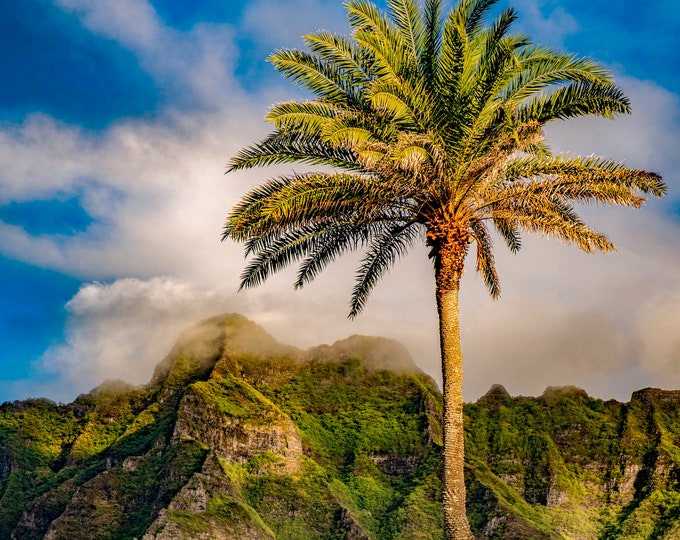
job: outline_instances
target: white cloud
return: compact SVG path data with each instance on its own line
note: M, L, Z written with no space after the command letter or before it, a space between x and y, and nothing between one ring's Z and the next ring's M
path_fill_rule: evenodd
M581 309L567 302L556 302L548 300L543 296L524 295L520 298L505 299L481 313L470 309L463 336L466 356L468 386L478 386L476 394L480 395L494 382L502 383L512 394L537 395L547 386L574 384L598 395L607 394L612 390L605 382L609 374L627 366L628 337L607 312L596 307Z
M186 32L176 30L164 25L150 3L145 0L57 0L61 8L78 16L85 27L95 34L117 41L120 45L136 54L142 68L152 75L164 94L174 105L208 107L227 106L227 96L234 98L241 90L231 76L236 65L238 50L234 45L235 29L228 24L198 24Z
M77 127L61 125L51 118L40 114L30 116L23 124L16 126L3 125L0 131L0 160L1 166L0 179L2 186L0 193L0 203L48 198L60 191L68 191L73 189L81 179L82 164L95 149L93 145L94 141L85 139Z
M86 391L101 383L104 379L117 378L136 384L144 383L149 380L155 366L168 352L181 331L198 321L223 310L226 303L216 292L206 291L176 279L157 277L146 281L134 279L121 279L112 284L95 283L84 285L66 306L69 318L66 333L66 343L49 348L34 367L37 371L52 375L56 378L48 397L69 402L79 393Z
M346 20L346 13L341 2L317 0L255 0L248 3L242 16L241 27L260 46L266 49L267 54L275 49L286 47L302 47L301 36L322 29L336 32L349 33L349 26Z
M224 177L226 157L235 152L245 137L254 138L259 135L242 107L240 111L182 116L175 114L157 122L126 122L113 126L101 135L86 134L52 121L28 118L25 130L34 131L36 122L41 128L39 137L28 138L4 133L12 143L0 151L0 167L12 168L7 191L13 200L45 199L62 192L84 192L81 202L96 223L88 231L71 237L33 236L18 228L1 225L0 246L3 252L31 263L57 269L77 276L101 279L127 275L146 276L162 273L183 275L206 272L211 260L223 260L229 250L219 242L221 228L227 209L248 186L238 175ZM35 165L37 155L41 155L40 166Z
M549 3L544 0L517 0L513 3L517 8L519 16L518 28L527 32L535 42L561 47L565 37L579 30L579 25L576 19L561 6L549 9L553 3Z
M462 321L466 376L466 399L475 399L494 382L503 384L513 394L538 395L549 385L574 384L599 397L627 400L633 390L646 386L673 388L674 380L671 355L663 353L654 361L667 369L650 369L649 343L659 343L648 314L657 313L658 297L673 297L680 286L680 273L674 261L650 258L647 253L664 250L661 242L650 246L648 237L645 251L637 250L639 238L624 233L639 226L668 227L661 218L629 213L627 227L606 225L620 236L619 251L606 254L583 254L556 241L528 238L522 252L514 256L499 248L498 253L503 292L499 301L493 302L485 297L478 277L466 276L462 300ZM673 339L668 335L662 348L668 353Z
M652 81L643 81L621 74L614 73L616 81L631 101L632 114L619 117L614 120L589 117L549 125L546 132L555 149L586 155L593 153L613 158L622 161L631 167L656 171L666 175L671 186L670 196L677 197L672 185L680 167L680 156L677 151L680 146L680 97Z
M102 33L121 42L125 46L136 49L153 47L162 37L165 32L152 6L143 0L56 0L56 4L65 10L72 11L82 18L85 26L96 33Z

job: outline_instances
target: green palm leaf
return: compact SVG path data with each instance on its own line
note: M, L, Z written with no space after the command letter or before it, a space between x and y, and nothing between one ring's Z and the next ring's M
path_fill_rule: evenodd
M388 228L381 234L375 236L366 251L356 275L356 283L351 296L349 317L353 318L361 312L371 291L385 272L395 263L398 258L405 254L411 246L421 236L419 224L413 222L403 223L398 222Z
M356 153L348 148L330 145L319 137L295 132L282 132L276 131L258 144L243 149L232 158L226 172L283 163L306 163L314 165L326 165L351 170L360 170L361 166L356 159Z

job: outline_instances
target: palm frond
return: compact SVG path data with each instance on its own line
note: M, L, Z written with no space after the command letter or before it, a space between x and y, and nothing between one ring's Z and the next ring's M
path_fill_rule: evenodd
M443 26L441 10L441 0L425 0L424 6L423 21L424 27L421 47L419 49L419 70L425 90L430 94L436 91L436 82L439 77L439 60L442 43L442 30ZM436 104L435 100L432 104Z
M240 201L232 208L227 217L223 230L222 240L230 239L241 242L246 242L254 238L260 237L268 233L258 229L258 223L262 220L261 212L270 197L275 197L292 179L288 177L281 177L275 179L271 179L255 188L242 197Z
M586 81L572 83L558 88L553 91L535 94L525 100L517 106L516 113L517 118L522 122L535 121L545 124L554 120L593 115L610 118L616 115L630 112L630 101L616 85Z
M441 49L439 61L438 78L436 82L435 94L441 97L436 101L442 103L436 110L435 122L438 129L446 139L447 145L454 146L457 141L457 135L465 126L464 112L468 103L461 93L461 79L464 69L468 39L463 26L454 14L450 13L444 24Z
M544 47L533 45L528 45L515 53L519 67L511 72L511 76L499 93L499 100L508 102L520 103L538 93L557 86L572 83L583 83L587 82L608 85L612 85L611 74L599 64L591 59L578 57L574 55L560 53Z
M583 158L578 156L558 155L550 159L531 157L515 159L509 162L504 172L505 178L517 192L511 195L504 187L497 193L512 196L521 196L520 191L528 194L541 192L575 201L584 202L596 201L622 205L639 206L645 199L640 194L660 197L665 194L667 187L659 174L642 170L631 169L616 161L593 156Z
M408 105L394 93L385 91L378 91L369 94L369 98L374 108L379 111L387 115L399 126L405 129L412 129L418 127L418 122L414 113Z
M409 48L407 42L399 31L379 9L372 3L365 0L351 0L345 4L348 11L348 19L354 31L353 37L357 42L371 51L374 61L373 68L377 77L397 83L405 74L408 79L408 71L414 69L417 64L417 59Z
M399 149L398 149L393 158L400 168L407 171L417 172L421 167L425 163L429 160L429 155L426 149L418 145L410 145Z
M385 220L386 213L391 212L391 219L400 219L404 213L409 214L408 206L400 204L400 198L395 196L394 187L388 183L379 183L370 178L344 173L310 173L303 175L284 176L270 181L248 193L232 210L227 219L224 236L241 242L252 236L261 236L316 222L324 222L330 219L353 224L367 223L376 220L376 215Z
M413 58L418 58L419 52L421 50L423 37L425 32L424 22L417 3L413 0L388 0L387 7L392 19L399 30L411 53Z
M295 101L291 102L280 103L272 106L265 117L266 120L274 124L277 130L284 132L297 132L312 136L319 136L323 128L329 121L345 111L345 109L326 102L314 101L305 101L303 102Z
M253 241L248 246L247 253L254 253L254 256L244 269L240 277L241 279L239 290L259 286L269 277L302 257L306 254L317 237L322 234L327 225L316 223L270 235L265 243L263 242L256 248Z
M332 219L309 224L273 234L266 238L253 239L247 246L247 253L255 254L242 273L240 289L258 286L273 274L303 258L294 287L299 288L313 280L316 275L342 253L355 250L361 245L366 243L375 224L363 224L357 225L338 223Z
M503 219L496 216L493 220L494 226L512 253L518 253L521 248L521 239L517 225L512 219Z
M405 254L408 249L421 235L420 225L415 222L397 223L389 227L381 234L374 236L366 251L356 275L356 283L351 296L349 317L353 318L361 312L371 291L382 276L396 261L400 257Z
M605 235L588 227L576 214L571 206L565 202L547 197L537 197L531 200L526 199L514 200L493 210L491 214L493 219L504 219L509 220L528 231L559 239L575 245L584 251L589 253L597 250L606 252L615 249L614 245L609 241Z
M518 17L513 9L509 8L503 11L488 30L480 33L476 47L479 51L474 55L477 61L468 63L466 71L463 76L464 80L462 85L468 93L475 96L476 109L480 110L487 101L497 79L503 75L505 65L511 57L514 47L518 47L519 43L507 40L507 34L512 24Z
M285 132L275 131L258 144L241 149L229 162L227 172L265 166L282 163L306 163L316 165L328 165L342 168L346 170L360 170L361 166L357 161L355 153L349 148L335 146L324 141L319 137L297 132Z
M491 297L495 299L500 296L500 283L498 275L496 271L493 253L493 242L484 224L480 220L476 220L471 223L471 227L476 243L476 252L477 270L481 275L488 290Z
M307 52L294 49L277 50L267 58L282 75L310 91L318 97L332 102L353 104L358 102L360 95L352 84L352 78L346 76L346 71L331 62L327 62Z
M499 0L461 0L454 9L455 16L464 27L467 34L473 36L480 30L482 22L485 16Z
M367 50L361 47L355 42L343 36L336 35L326 31L320 30L312 34L308 34L303 37L311 52L324 59L325 63L334 65L341 69L346 78L350 80L352 85L362 89L374 79L372 68L373 59Z
M321 136L323 140L334 146L354 149L361 147L362 144L375 140L374 134L371 130L361 126L353 125L353 122L347 122L345 118L339 117L326 123L323 127Z
M340 255L345 252L355 250L368 242L369 238L384 227L386 223L379 222L363 223L358 225L348 224L337 225L329 228L315 238L314 247L308 251L307 256L299 267L294 287L301 288L313 280L320 272Z

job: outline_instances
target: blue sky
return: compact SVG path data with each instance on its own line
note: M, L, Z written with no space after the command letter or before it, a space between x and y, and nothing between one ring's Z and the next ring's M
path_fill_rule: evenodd
M274 172L223 173L229 156L266 133L263 116L269 104L301 95L263 61L274 48L300 45L299 35L323 27L344 33L346 26L341 2L326 0L258 0L235 2L208 0L0 0L5 8L0 23L0 271L0 401L41 395L66 402L111 376L144 383L183 327L217 312L236 311L246 314L280 339L303 347L332 341L354 333L387 335L404 341L421 367L438 379L436 329L430 270L423 251L406 258L377 289L364 315L351 322L345 319L353 269L351 256L304 292L292 292L290 273L255 291L235 294L243 259L241 247L218 241L224 214L245 190ZM652 201L641 211L586 209L585 214L620 246L614 255L585 256L556 242L530 238L520 256L509 256L500 245L498 255L504 294L500 302L490 302L472 271L464 283L463 320L466 399L475 399L493 383L504 383L512 394L538 394L548 385L575 384L598 396L627 399L631 391L648 385L680 389L680 256L679 227L680 60L677 31L680 26L680 8L674 1L658 0L641 9L638 2L516 0L519 17L516 28L545 43L600 60L608 66L633 101L633 115L613 121L587 119L552 127L547 132L555 150L611 156L633 166L662 172L671 190L666 200Z

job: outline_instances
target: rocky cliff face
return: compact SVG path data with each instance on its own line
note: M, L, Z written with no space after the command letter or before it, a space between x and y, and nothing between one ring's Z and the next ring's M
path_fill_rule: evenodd
M513 509L512 516L499 516L489 523L482 508L478 518L487 535L499 530L499 538L507 538L505 531L519 515L524 522L533 524L548 537L615 539L680 538L680 392L646 389L634 393L629 404L589 398L581 389L568 388L549 388L540 398L512 398L496 390L465 409L468 415L467 444L472 486L478 486L483 493L490 487L496 496L494 503Z
M279 344L255 324L237 315L224 315L207 320L186 332L158 367L148 386L136 388L121 382L109 382L65 406L38 399L0 405L0 538L22 539L138 538L146 540L197 539L441 539L443 535L440 491L441 397L431 379L418 370L402 346L388 340L355 336L332 345L303 351ZM633 394L630 404L593 399L577 388L550 388L539 398L512 398L498 385L476 403L466 406L468 513L477 538L680 539L680 393L648 389Z

